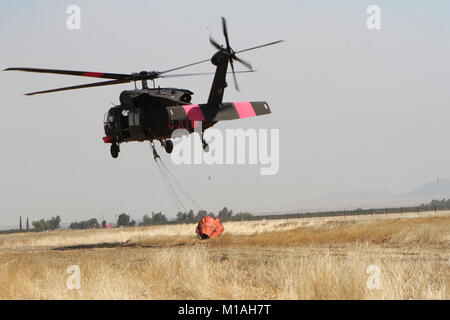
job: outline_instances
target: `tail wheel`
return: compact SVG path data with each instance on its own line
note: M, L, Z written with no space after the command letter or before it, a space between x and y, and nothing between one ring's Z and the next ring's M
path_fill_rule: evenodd
M165 143L164 147L167 153L170 154L172 153L173 149L173 144L172 140L166 140Z
M120 149L119 148L118 144L116 143L112 143L110 149L111 155L113 158L117 158L119 154Z

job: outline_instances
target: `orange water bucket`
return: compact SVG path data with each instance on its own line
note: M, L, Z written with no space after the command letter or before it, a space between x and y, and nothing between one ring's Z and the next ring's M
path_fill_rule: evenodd
M223 233L224 229L224 228L219 218L213 218L209 216L205 216L199 223L196 229L196 232L199 237L199 238L204 239L213 238L217 237Z

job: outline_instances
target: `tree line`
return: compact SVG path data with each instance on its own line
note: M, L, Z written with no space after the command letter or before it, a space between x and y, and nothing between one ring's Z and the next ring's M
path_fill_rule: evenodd
M419 207L424 211L439 210L450 210L450 198L448 199L437 200L433 200L429 203L427 204L423 204Z
M139 226L187 223L197 223L206 216L217 217L224 222L265 219L295 218L325 216L333 216L359 214L369 214L400 213L426 211L450 210L450 197L449 199L433 200L428 203L417 206L411 207L380 208L374 209L358 209L347 211L339 211L300 213L259 216L255 216L247 212L241 212L234 215L233 211L225 207L216 214L203 210L199 210L196 214L192 209L187 212L178 212L175 220L170 220L161 212L154 212L150 215L144 215L142 221ZM32 222L33 229L28 229L28 217L27 220L27 231L36 231L36 232L60 229L61 217L58 215L47 220L43 219ZM77 222L72 222L68 227L73 230L86 229L106 228L108 224L104 219L100 224L97 219L94 218L83 221ZM115 223L117 227L132 227L137 225L136 221L132 219L127 213L121 213ZM0 233L9 233L22 232L22 221L20 216L20 228L16 230L2 230Z
M218 211L217 215L211 212L208 213L206 210L200 210L195 214L192 209L187 212L178 212L175 220L170 221L162 212L154 212L150 215L144 215L142 221L139 226L159 225L183 223L196 223L206 216L217 217L223 221L237 221L250 219L254 217L249 213L240 213L233 215L233 211L225 207L223 209ZM28 224L28 217L27 220L27 227L26 231L35 231L33 232L50 231L60 229L62 218L58 215L49 219L43 219L32 222L33 229L29 229ZM73 222L68 227L73 230L82 230L89 229L106 228L108 224L104 219L100 224L96 218L86 220ZM131 219L130 215L123 213L118 216L116 223L116 227L132 227L137 225L136 221ZM20 216L19 229L7 230L0 231L0 233L8 233L23 232L22 225L22 219Z
M200 210L195 214L192 209L187 212L178 212L174 221L170 221L162 212L152 212L151 215L144 215L139 226L162 225L168 224L187 223L197 223L206 216L217 217L223 221L236 221L249 220L254 216L249 213L243 213L233 214L233 211L225 207L223 209L218 211L217 215L211 212L208 213L206 210ZM96 218L88 220L79 222L74 222L70 224L70 229L90 229L101 228ZM136 221L131 219L130 215L123 213L118 216L116 224L117 227L132 227L137 225ZM107 222L103 220L101 227L105 228Z
M221 210L219 210L217 216L213 213L203 210L199 210L195 215L192 209L187 213L182 212L178 212L176 218L176 222L181 223L193 223L198 222L202 219L207 216L216 217L225 222L228 221L236 221L249 220L254 216L251 214L246 212L244 213L241 212L233 215L233 210L229 210L229 209L225 207Z
M33 221L31 225L35 228L33 229L38 232L43 231L59 229L61 221L61 217L59 215L57 216L47 220L43 219L37 221Z

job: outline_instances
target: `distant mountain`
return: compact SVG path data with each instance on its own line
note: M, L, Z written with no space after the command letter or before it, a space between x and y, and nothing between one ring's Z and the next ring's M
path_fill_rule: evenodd
M312 209L321 211L330 210L336 210L356 208L364 208L384 206L386 202L390 202L395 195L385 190L366 190L362 191L345 193L335 193L324 196L318 197L309 201L305 202L306 207Z
M411 192L403 195L401 197L406 199L413 198L427 198L431 197L431 198L439 200L443 198L450 198L450 180L446 179L439 179L432 182L423 185L417 188Z
M450 198L450 179L440 179L425 184L408 193L402 194L394 194L388 191L382 190L371 190L343 193L336 193L311 199L297 204L304 211L318 211L349 210L359 208L377 208L390 207L413 206L417 206L423 203L427 203L434 199L438 200Z

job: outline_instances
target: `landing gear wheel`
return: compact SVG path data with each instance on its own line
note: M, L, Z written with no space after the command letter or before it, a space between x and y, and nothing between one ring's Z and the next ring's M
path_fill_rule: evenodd
M173 149L173 143L172 141L168 139L169 140L165 140L164 147L167 153L170 154L172 153Z
M111 155L113 158L117 158L119 154L120 149L119 148L118 144L116 143L112 143L110 149Z

